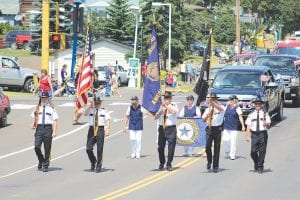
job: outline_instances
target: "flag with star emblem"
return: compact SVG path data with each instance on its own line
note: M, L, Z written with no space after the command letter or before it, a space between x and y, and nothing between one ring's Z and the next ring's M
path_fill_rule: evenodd
M160 107L161 103L161 97L160 78L160 74L159 55L156 28L154 24L152 31L149 48L148 49L148 56L149 54L147 65L147 71L145 76L144 77L144 86L142 102L142 106L150 113L154 115L156 114Z
M177 126L176 124L177 130L177 145L185 146L198 147L204 147L206 144L206 134L205 129L207 125L207 123L203 122L202 118L190 118L178 117L177 120Z

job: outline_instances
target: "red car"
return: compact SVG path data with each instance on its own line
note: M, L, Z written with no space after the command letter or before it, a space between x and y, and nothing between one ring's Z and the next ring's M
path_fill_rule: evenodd
M5 95L0 89L0 127L5 127L7 124L7 115L10 113L11 109L10 105L10 101L7 95Z

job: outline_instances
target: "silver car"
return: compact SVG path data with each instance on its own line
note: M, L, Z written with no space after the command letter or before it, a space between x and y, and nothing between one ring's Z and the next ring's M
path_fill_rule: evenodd
M111 67L116 71L116 73L118 84L118 86L125 85L129 84L128 83L128 74L127 70L126 70L121 66L119 65ZM105 82L106 80L106 78L105 71L108 66L97 66L96 69L98 73L98 80L101 82Z
M27 92L34 92L35 88L33 79L33 75L35 74L39 77L40 72L36 70L25 68L22 67L18 65L15 59L10 57L0 56L0 86L3 87L14 88L23 89Z

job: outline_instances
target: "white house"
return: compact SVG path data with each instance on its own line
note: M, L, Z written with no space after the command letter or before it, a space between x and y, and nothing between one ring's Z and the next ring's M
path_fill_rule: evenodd
M117 64L122 66L126 69L128 69L128 64L126 58L125 60L125 56L128 52L133 51L133 48L129 46L122 44L118 43L108 39L103 38L98 41L92 44L92 50L95 54L95 66L102 66L110 64L115 65ZM67 64L68 67L67 70L69 76L71 73L72 53L72 49L69 49L64 51L58 53L58 54L57 58L53 64L52 71L52 73L56 74L58 78L58 81L61 82L60 72L63 65L63 64ZM54 71L57 70L56 72Z

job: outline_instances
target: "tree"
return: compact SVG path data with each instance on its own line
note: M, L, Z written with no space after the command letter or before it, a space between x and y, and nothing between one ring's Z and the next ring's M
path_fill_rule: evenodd
M134 34L135 19L133 15L130 11L128 0L112 0L108 9L107 7L107 12L108 18L106 21L104 29L105 31L106 36L114 39L120 41L132 40Z

